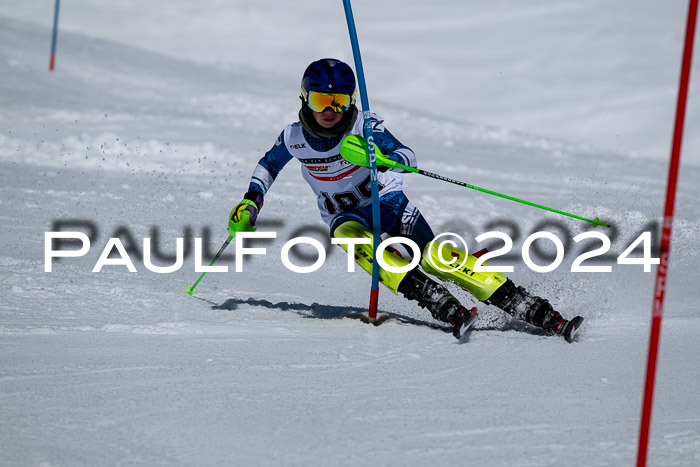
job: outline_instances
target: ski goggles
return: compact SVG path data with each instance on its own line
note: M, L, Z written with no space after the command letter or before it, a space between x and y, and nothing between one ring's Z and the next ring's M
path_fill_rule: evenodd
M334 113L343 113L349 109L353 102L352 96L348 94L324 93L313 91L309 91L306 100L307 104L312 111L322 113L326 108L330 108Z

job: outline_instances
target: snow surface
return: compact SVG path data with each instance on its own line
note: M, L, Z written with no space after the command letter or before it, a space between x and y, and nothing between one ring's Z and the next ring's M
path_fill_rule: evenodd
M566 139L599 148L668 161L688 5L687 0L488 0L432 0L428 2L393 0L373 2L355 0L354 9L372 104L399 103L414 111ZM201 0L194 2L163 0L121 0L108 6L93 0L74 0L62 3L61 31L72 31L191 61L233 69L248 68L275 76L276 96L290 98L289 89L297 89L305 64L326 55L352 61L342 1L304 0L285 2L278 0ZM691 84L688 102L684 161L700 166L700 132L691 130L700 127L700 86L697 79ZM53 19L53 2L0 0L0 14L50 27ZM39 41L22 47L35 47L43 54L49 53L46 34ZM59 46L59 64L74 52L62 40ZM700 73L700 60L693 61L693 75Z
M511 234L517 253L527 235L548 223L568 246L564 263L552 273L536 274L515 257L501 260L517 267L512 280L551 300L567 317L578 313L587 319L579 342L570 345L511 320L496 309L482 304L475 332L462 344L417 306L382 290L379 309L391 318L376 328L356 319L367 305L369 278L362 270L349 275L342 250L329 248L327 264L315 274L297 275L284 268L279 254L285 240L302 234L328 240L313 198L292 162L277 180L261 213L259 231L276 231L278 239L259 243L269 254L245 261L243 273L235 273L231 246L224 257L229 273L208 274L192 298L182 292L197 278L191 247L180 271L162 275L148 271L141 260L142 238L159 236L162 253L174 256L175 237L205 237L210 257L225 238L225 217L246 189L254 163L296 115L298 78L307 62L325 54L351 60L341 7L324 2L198 2L124 2L108 6L78 0L64 3L56 74L47 73L51 12L45 1L3 5L0 14L0 221L0 278L5 287L0 312L0 465L565 465L604 466L632 465L636 452L654 275L637 266L614 264L615 257L661 216L676 83L685 2L642 2L620 29L613 27L629 2L563 2L511 3L431 2L431 6L355 3L373 106L386 118L387 127L416 151L422 168L467 182L612 223L612 273L573 273L568 270L578 254L598 244L571 242L587 225L437 181L410 175L407 193L437 231L455 231L468 239L493 228ZM650 449L650 465L691 466L700 465L700 373L698 264L700 168L692 162L699 102L691 92L684 158L679 184ZM92 223L98 232L86 257L54 260L52 273L44 273L44 236L58 221ZM568 92L574 59L553 60L579 20L597 25L579 38L579 65L586 76L577 101ZM110 236L120 236L132 253L137 274L117 265L91 272ZM628 35L647 38L648 52L626 48L622 64L610 43L627 43ZM513 33L475 46L463 42L504 28ZM600 123L612 120L627 142L615 143ZM529 72L550 64L562 82ZM333 19L309 29L308 10ZM521 74L524 92L508 88ZM585 45L591 42L607 53L600 57ZM453 289L466 304L470 297Z

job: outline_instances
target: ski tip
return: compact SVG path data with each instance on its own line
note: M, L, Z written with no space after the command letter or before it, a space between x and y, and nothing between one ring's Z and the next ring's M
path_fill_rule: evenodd
M461 341L469 332L473 324L477 318L477 314L475 306L472 310L470 314L466 314L461 317L455 324L453 330L453 336L457 339Z
M563 334L565 339L569 343L573 343L576 339L578 335L579 330L584 320L584 318L580 316L577 316L570 320Z

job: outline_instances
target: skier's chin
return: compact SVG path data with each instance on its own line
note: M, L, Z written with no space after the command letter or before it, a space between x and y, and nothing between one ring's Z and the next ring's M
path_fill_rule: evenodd
M322 119L319 123L320 125L326 129L329 129L335 126L340 120L335 118L330 120Z
M330 129L340 122L342 118L342 114L337 114L327 115L323 114L321 115L314 115L316 122L321 126L326 129Z

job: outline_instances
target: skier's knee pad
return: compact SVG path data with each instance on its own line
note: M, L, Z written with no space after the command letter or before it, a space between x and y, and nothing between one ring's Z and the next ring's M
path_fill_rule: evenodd
M336 228L333 233L334 238L364 238L373 239L373 234L369 229L360 223L355 221L346 221ZM367 244L359 244L354 247L354 254L355 262L371 275L372 271L372 264L373 252L372 243ZM399 285L408 272L399 273L391 272L380 268L379 273L379 278L381 283L394 293L397 294ZM389 265L396 267L406 267L410 262L393 249L388 248L383 251L383 259ZM348 243L339 245L347 252L348 250Z
M442 245L440 252L440 242L432 241L424 249L420 266L428 273L452 282L474 295L480 301L488 300L495 291L506 282L507 277L499 272L475 272L474 268L477 257L467 254L463 251L446 243ZM463 263L464 264L455 271L455 267Z

